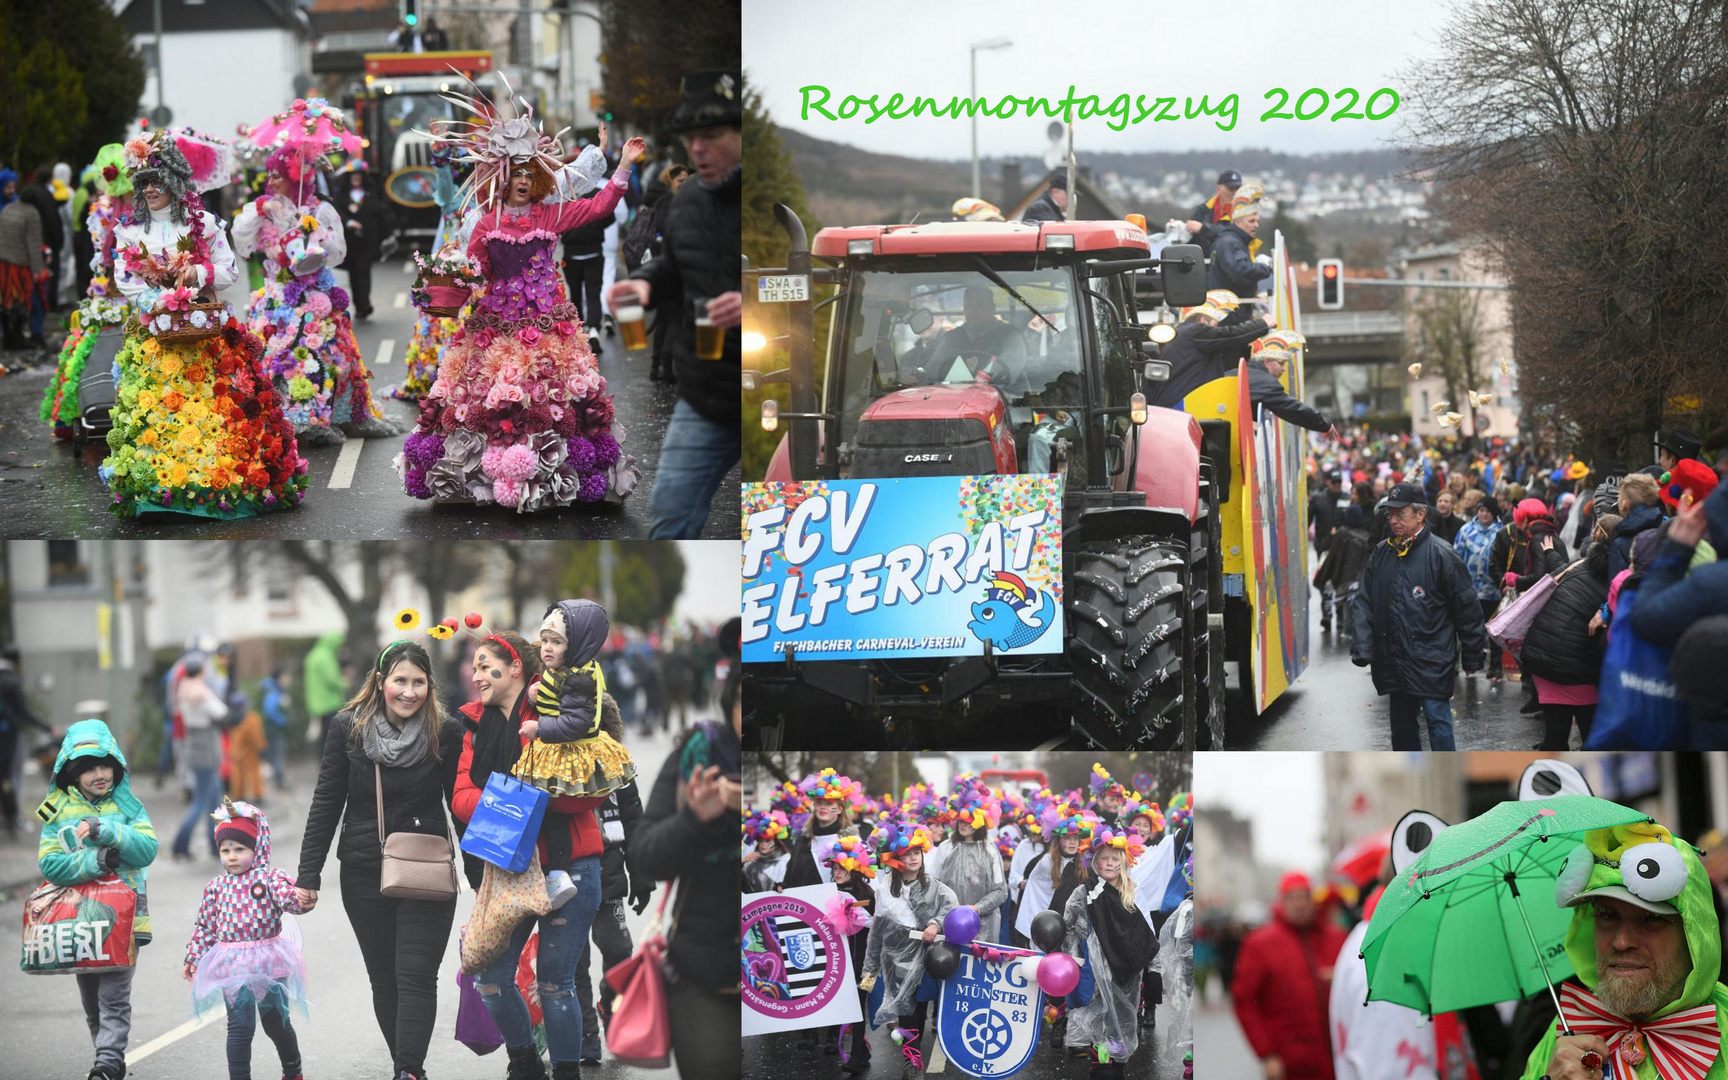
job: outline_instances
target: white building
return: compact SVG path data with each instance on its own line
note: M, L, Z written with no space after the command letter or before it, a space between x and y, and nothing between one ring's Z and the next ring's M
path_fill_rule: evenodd
M311 26L301 6L291 0L114 0L117 14L132 34L146 62L147 78L140 110L147 116L161 99L171 113L171 123L224 137L233 135L240 124L251 126L286 108L296 96L296 79L309 77ZM156 13L159 5L161 25L161 63L157 63Z
M1460 329L1467 320L1476 340L1478 383L1470 388L1493 396L1473 410L1468 399L1453 401L1435 363L1427 363L1421 377L1409 381L1407 407L1412 433L1429 439L1450 434L1510 437L1517 434L1521 407L1517 395L1517 369L1509 294L1502 290L1411 289L1405 290L1406 329L1405 334L1406 363L1422 359L1424 339L1417 306L1444 302L1460 304ZM1499 265L1485 246L1465 242L1431 245L1409 253L1402 261L1401 278L1416 281L1506 283ZM1444 427L1438 422L1446 411L1458 412L1463 418L1458 428Z

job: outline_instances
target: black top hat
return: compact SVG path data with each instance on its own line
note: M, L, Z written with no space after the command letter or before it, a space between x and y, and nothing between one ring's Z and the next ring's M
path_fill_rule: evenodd
M1702 440L1687 429L1677 427L1672 429L1663 437L1658 438L1654 445L1660 448L1666 449L1680 459L1697 458L1702 450Z
M682 100L670 119L670 130L677 133L705 127L724 126L742 127L742 81L739 71L721 70L707 70L687 73L681 81Z

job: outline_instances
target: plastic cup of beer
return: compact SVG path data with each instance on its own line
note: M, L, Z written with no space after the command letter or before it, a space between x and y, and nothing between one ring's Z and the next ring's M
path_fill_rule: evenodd
M649 346L645 323L644 310L639 304L632 304L615 308L614 315L626 351L635 352L644 350Z
M701 297L694 300L696 339L696 356L702 360L721 360L723 353L725 329L713 325L707 309L712 298Z

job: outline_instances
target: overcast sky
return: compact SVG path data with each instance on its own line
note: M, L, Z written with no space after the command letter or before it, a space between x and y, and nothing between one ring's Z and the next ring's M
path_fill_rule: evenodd
M1011 47L978 53L978 94L994 103L1003 95L1065 97L1072 83L1078 95L1165 97L1219 100L1234 92L1241 99L1234 131L1219 131L1210 118L1134 125L1115 133L1105 117L1076 122L1076 150L1125 152L1263 147L1299 153L1372 149L1394 136L1401 113L1379 122L1328 119L1344 105L1334 104L1316 121L1260 122L1266 90L1281 85L1295 96L1316 85L1330 93L1349 86L1367 96L1384 85L1405 94L1397 75L1415 55L1431 55L1449 6L1436 0L1238 0L1232 4L1091 2L914 3L896 0L859 5L812 4L798 0L745 0L744 69L777 123L826 140L915 157L969 158L970 120L924 117L872 122L800 119L801 87L817 83L831 90L830 112L847 94L929 96L944 102L968 95L969 44L1006 36ZM978 118L980 155L1044 154L1048 117Z
M738 614L741 588L741 560L739 547L724 542L706 541L679 541L679 548L686 565L683 590L675 604L674 613L677 617L716 624Z
M1324 788L1321 755L1316 752L1279 752L1257 751L1197 753L1194 764L1194 788L1197 807L1227 808L1253 822L1253 850L1256 861L1265 865L1301 869L1317 878L1323 868L1322 819Z

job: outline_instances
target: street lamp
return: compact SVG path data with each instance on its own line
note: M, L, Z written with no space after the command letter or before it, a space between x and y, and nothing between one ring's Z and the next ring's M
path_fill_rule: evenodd
M975 43L970 46L971 96L974 102L977 96L976 83L976 53L981 50L995 50L1011 46L1012 42L1005 38L996 38L983 42ZM981 197L980 173L977 140L977 114L975 106L971 111L972 197L977 198Z

